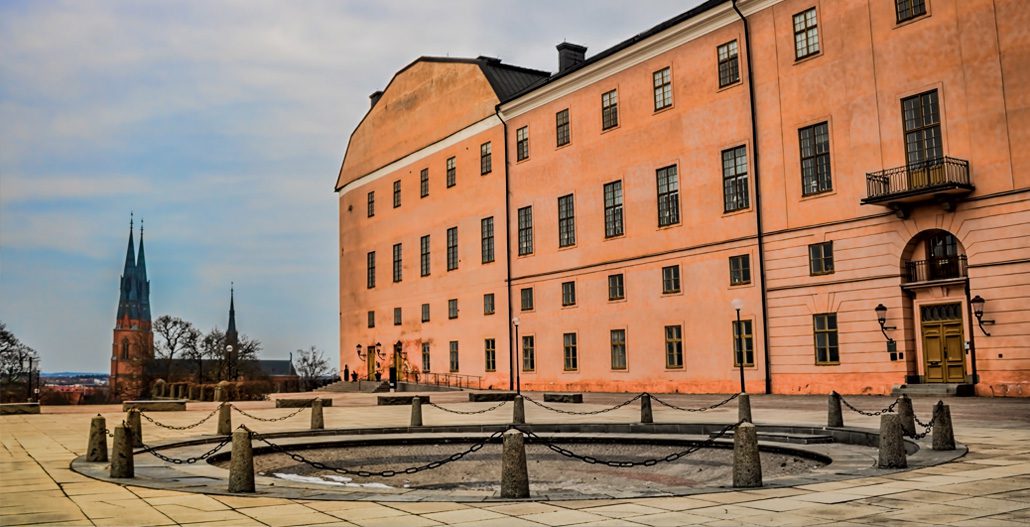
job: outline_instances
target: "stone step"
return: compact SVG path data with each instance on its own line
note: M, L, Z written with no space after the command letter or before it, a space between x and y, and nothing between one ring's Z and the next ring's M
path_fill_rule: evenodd
M785 432L763 431L760 428L757 433L758 440L763 441L800 444L813 444L830 443L834 442L832 435L828 434L810 434ZM733 431L731 430L722 437L732 439L733 437ZM708 436L713 437L718 434L713 433Z
M972 384L956 383L925 383L923 384L904 384L894 386L891 395L896 397L905 394L911 396L975 396L975 391Z
M490 402L513 401L517 393L514 392L503 391L505 392L469 392L468 395L469 402Z
M583 398L582 393L544 393L544 402L567 403L583 403Z
M383 395L377 396L377 405L411 405L414 397L419 397L422 403L430 403L430 395L418 394L420 395Z

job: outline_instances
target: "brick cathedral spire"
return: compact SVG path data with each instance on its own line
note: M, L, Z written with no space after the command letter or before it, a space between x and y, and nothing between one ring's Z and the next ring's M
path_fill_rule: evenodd
M151 329L151 320L149 296L149 283L146 271L145 254L142 235L143 231L141 220L139 251L137 256L134 244L134 218L130 213L130 230L120 287L120 294L112 345L111 372L109 381L111 398L115 400L139 397L146 387L145 370L146 362L153 357L153 335Z

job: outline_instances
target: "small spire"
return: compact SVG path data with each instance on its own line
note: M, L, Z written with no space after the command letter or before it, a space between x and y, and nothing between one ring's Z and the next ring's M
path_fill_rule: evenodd
M142 246L143 231L144 229L144 219L141 217L140 238L140 242Z

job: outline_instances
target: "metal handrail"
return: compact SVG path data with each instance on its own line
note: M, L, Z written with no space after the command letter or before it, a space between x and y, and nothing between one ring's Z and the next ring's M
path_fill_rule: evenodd
M918 162L875 172L867 173L867 199L932 189L951 185L970 186L969 161L945 156L940 158Z
M482 382L482 377L478 376L454 373L444 373L422 372L423 384L433 384L439 386L444 386L470 389L474 387L481 390Z

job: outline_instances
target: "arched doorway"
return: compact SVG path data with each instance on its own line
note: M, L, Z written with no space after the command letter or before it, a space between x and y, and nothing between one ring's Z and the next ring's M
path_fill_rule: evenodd
M902 287L911 303L912 325L915 335L917 376L921 382L958 384L968 382L971 368L967 358L966 328L968 320L968 283L965 251L960 241L953 233L939 229L931 229L918 234L910 240L902 254Z

